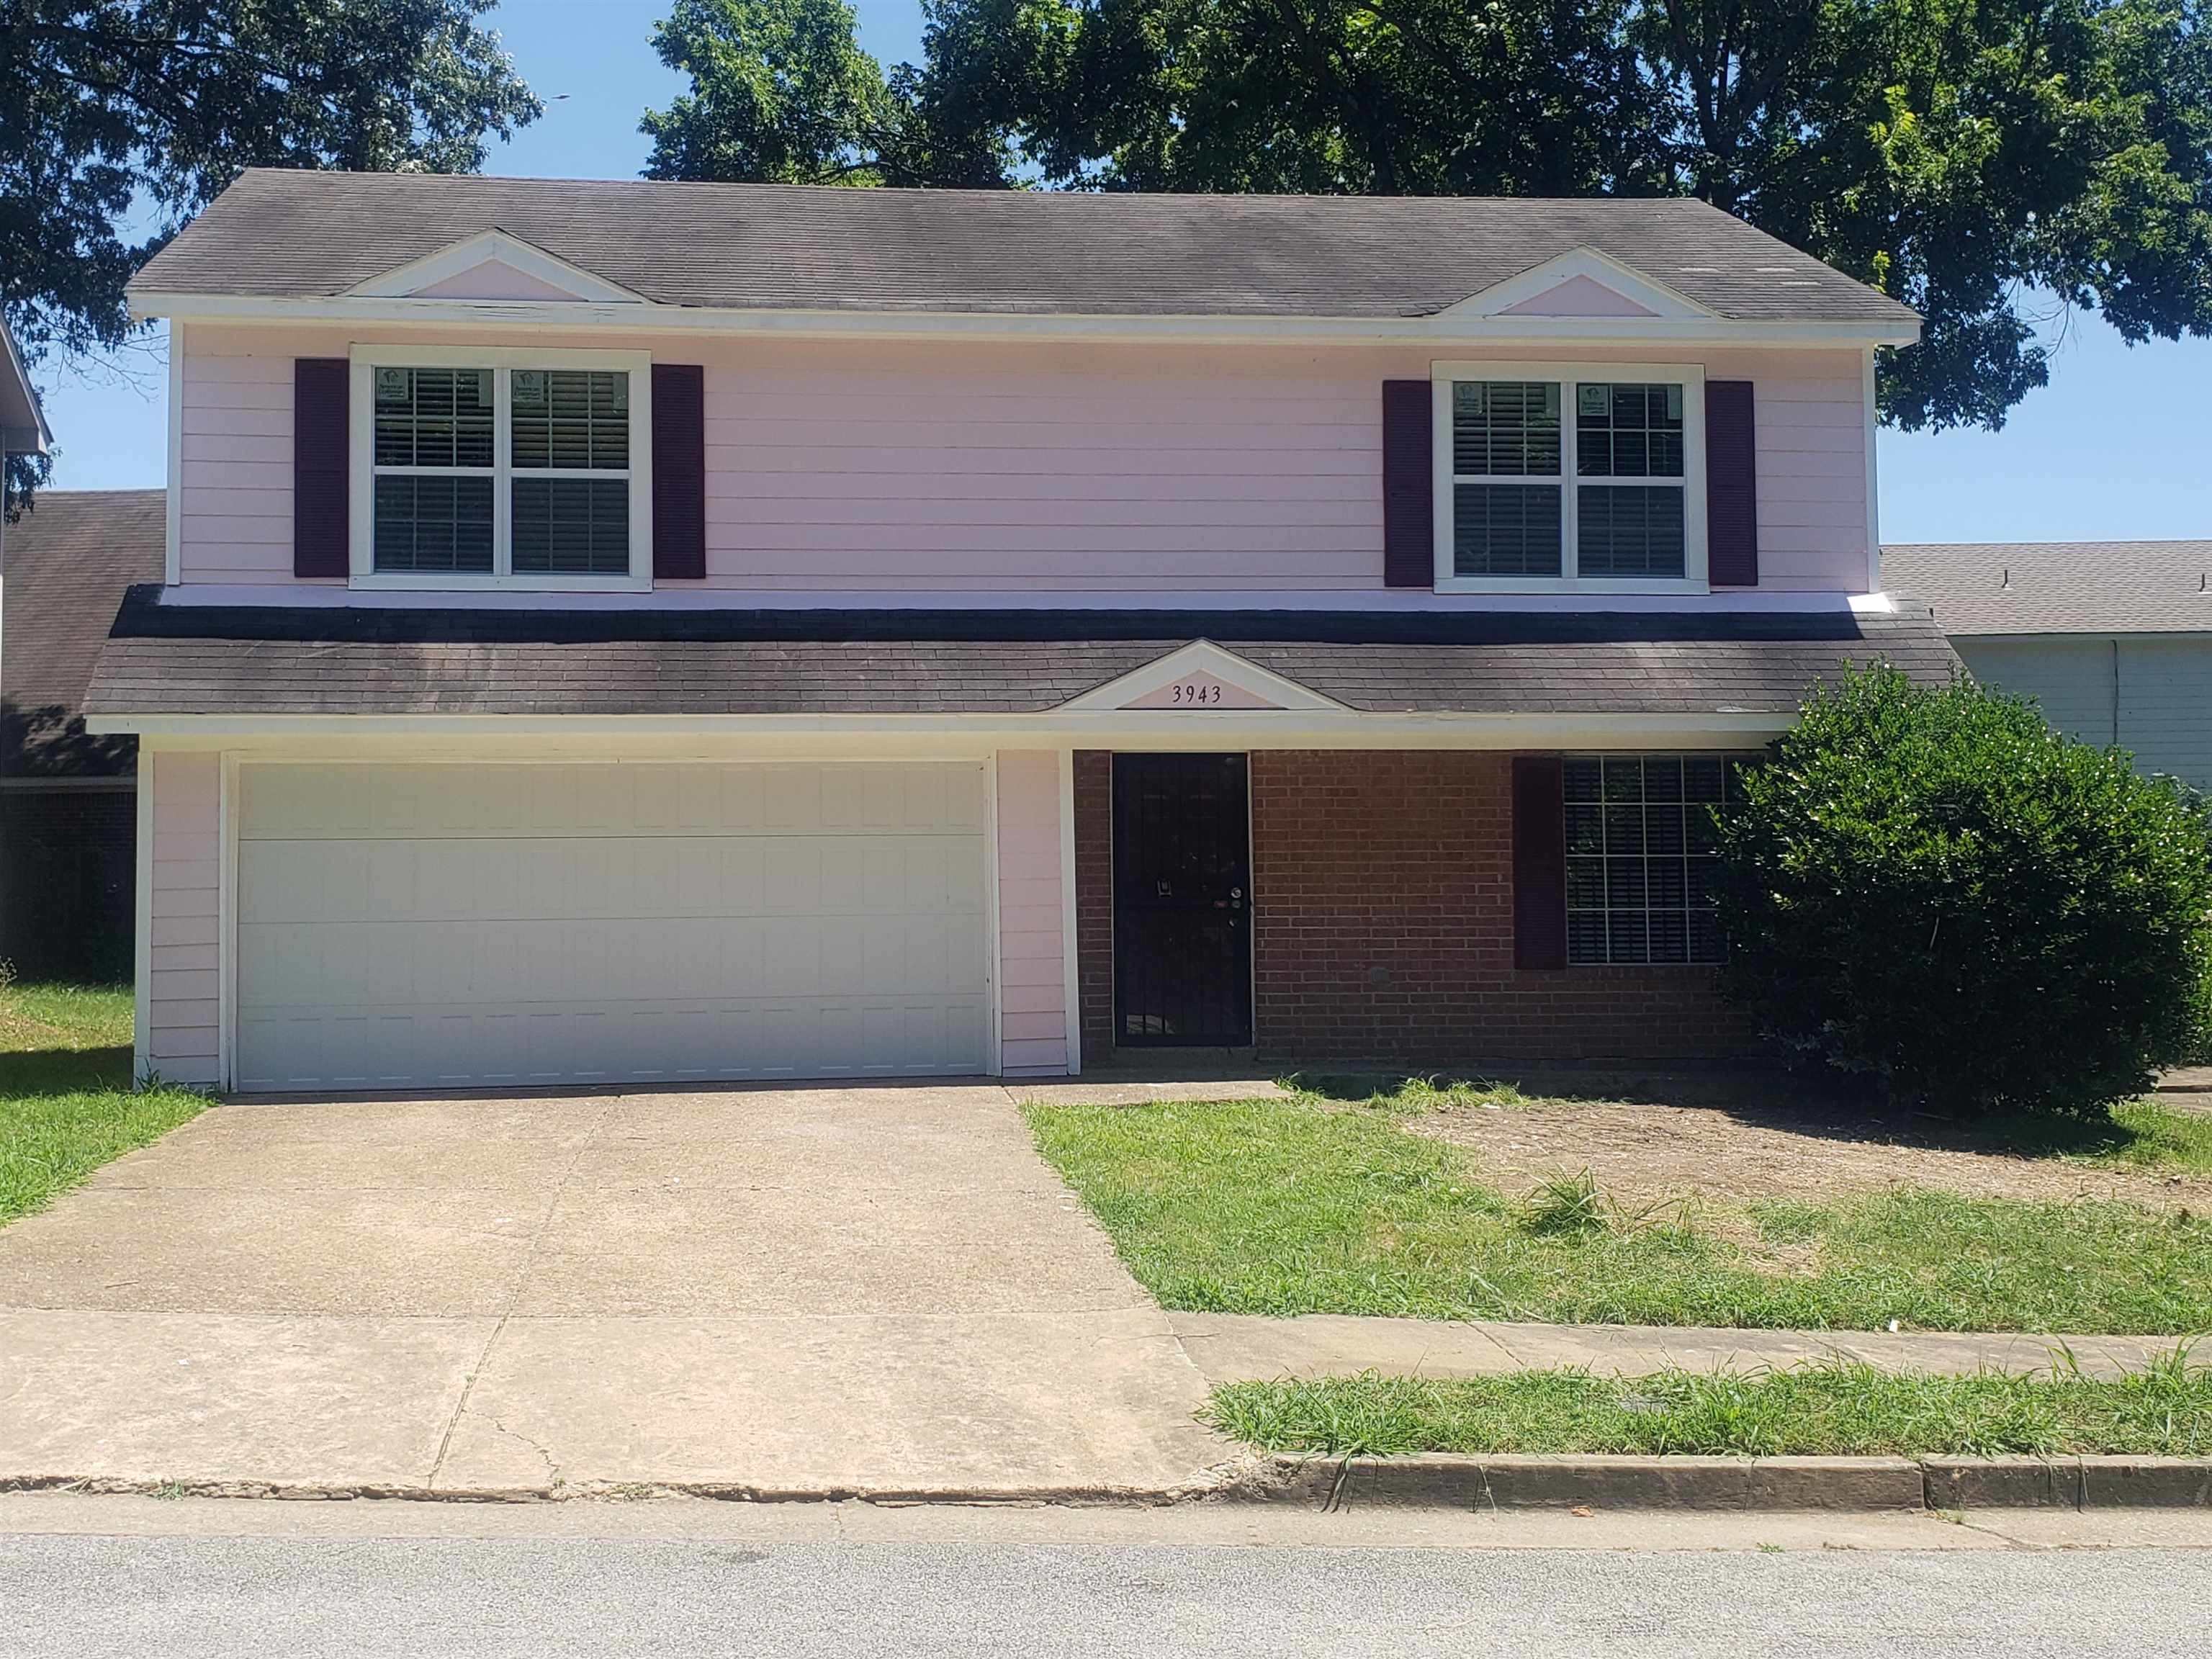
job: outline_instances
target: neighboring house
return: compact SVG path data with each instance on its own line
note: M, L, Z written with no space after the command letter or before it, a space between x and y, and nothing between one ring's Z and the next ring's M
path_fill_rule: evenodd
M1893 545L1883 550L1887 585L1928 604L1969 671L1984 684L2036 699L2051 724L2090 743L2125 748L2145 772L2172 774L2199 789L2212 789L2212 540Z
M126 735L87 733L82 707L91 670L129 586L161 580L164 557L165 495L161 490L40 491L6 536L4 602L0 602L0 956L20 977L113 982L130 976L133 962L134 741Z
M1917 335L1904 307L1695 201L1507 201L945 192L249 172L139 273L132 303L173 328L168 571L125 604L94 678L93 727L141 738L141 1043L165 1076L250 1089L600 1084L836 1074L1064 1073L1167 1044L1413 1056L1679 1056L1734 1052L1746 1039L1715 995L1706 812L1738 754L1784 730L1809 683L1878 656L1940 681L1956 660L1933 625L1880 598L1873 483L1873 352Z

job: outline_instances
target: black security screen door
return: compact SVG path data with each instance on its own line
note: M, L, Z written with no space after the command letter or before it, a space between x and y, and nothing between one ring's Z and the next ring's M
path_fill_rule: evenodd
M1115 1032L1120 1046L1245 1046L1252 1042L1247 762L1243 755L1118 754L1114 757L1113 868Z

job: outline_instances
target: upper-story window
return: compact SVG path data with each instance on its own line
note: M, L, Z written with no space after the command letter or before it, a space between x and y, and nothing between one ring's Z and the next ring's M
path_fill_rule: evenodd
M1437 586L1443 590L1510 592L1680 590L1705 586L1703 374L1696 366L1439 363L1436 368Z
M368 586L574 588L649 586L650 530L644 353L376 347L355 349L354 428L358 459L352 568L355 582Z

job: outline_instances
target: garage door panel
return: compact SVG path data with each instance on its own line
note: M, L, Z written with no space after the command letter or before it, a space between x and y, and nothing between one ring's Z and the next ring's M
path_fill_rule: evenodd
M988 1066L989 964L980 767L665 766L377 767L248 766L240 771L238 1079L242 1087L410 1086L975 1072Z

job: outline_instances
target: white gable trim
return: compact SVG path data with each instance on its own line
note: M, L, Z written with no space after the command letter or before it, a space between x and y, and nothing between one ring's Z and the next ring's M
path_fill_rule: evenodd
M589 272L505 231L493 228L453 244L437 252L394 268L347 291L347 298L406 298L489 263L501 264L559 290L575 301L624 304L651 304L637 292ZM509 301L503 303L528 304L532 301Z
M1440 319L1492 319L1578 276L1610 289L1651 314L1653 319L1668 321L1717 321L1717 313L1595 248L1582 246L1476 293L1437 313ZM1558 318L1529 318L1531 323L1558 323Z
M1255 665L1208 641L1197 641L1067 702L1057 712L1073 713L1124 710L1170 693L1179 684L1202 686L1218 684L1238 693L1234 708L1197 701L1172 711L1177 717L1200 720L1233 713L1272 712L1349 712L1344 705L1294 681Z

